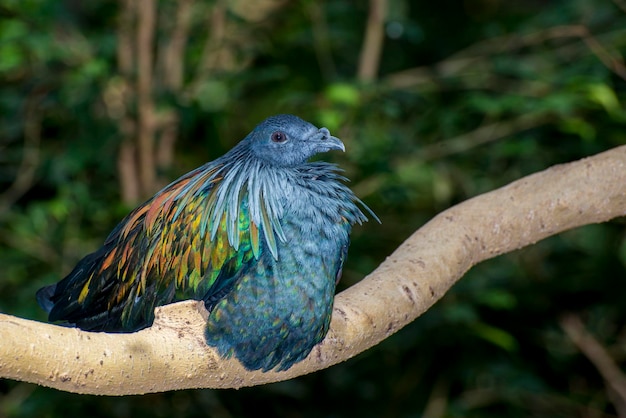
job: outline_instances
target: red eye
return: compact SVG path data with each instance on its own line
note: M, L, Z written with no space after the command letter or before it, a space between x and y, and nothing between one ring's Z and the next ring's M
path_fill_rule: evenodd
M287 141L287 136L284 132L280 131L275 131L271 136L271 140L274 142L279 143L283 143Z

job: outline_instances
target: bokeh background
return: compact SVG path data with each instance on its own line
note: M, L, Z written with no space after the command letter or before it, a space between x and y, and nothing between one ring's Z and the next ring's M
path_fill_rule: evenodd
M344 167L353 189L382 218L382 226L371 222L356 229L340 289L358 282L424 222L449 206L544 168L604 151L626 142L626 69L622 57L626 49L626 0L324 0L89 0L0 0L0 312L45 321L34 299L36 288L60 280L85 253L96 249L119 220L137 204L176 177L224 153L267 115L289 112L326 127L346 142L347 152L323 155ZM626 361L626 222L619 220L577 229L476 266L430 311L384 342L341 365L287 382L238 390L193 390L119 398L74 395L15 381L0 380L0 417L249 417L261 414L279 417L626 417L626 379L621 371ZM603 356L583 354L593 345ZM572 341L583 334L586 346Z

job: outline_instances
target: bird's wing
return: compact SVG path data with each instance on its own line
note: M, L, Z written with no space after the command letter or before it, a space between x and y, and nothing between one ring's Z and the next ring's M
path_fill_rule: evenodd
M257 260L261 251L259 227L250 220L247 198L244 187L239 192L235 208L226 206L223 213L215 212L215 201L222 177L223 166L203 166L187 174L168 186L144 204L133 211L114 229L100 249L84 258L66 278L57 284L52 299L53 304L49 320L67 320L84 329L116 331L127 331L142 328L150 324L155 307L180 299L196 298L203 299L209 308L228 292L232 286L236 273L241 273ZM232 244L233 229L239 239Z

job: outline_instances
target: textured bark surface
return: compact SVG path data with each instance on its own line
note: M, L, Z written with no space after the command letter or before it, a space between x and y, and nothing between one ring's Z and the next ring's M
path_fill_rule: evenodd
M325 368L354 356L381 341L415 319L429 308L472 266L481 261L527 246L547 237L578 226L606 221L626 214L626 145L586 159L553 167L462 203L441 213L413 234L371 274L336 297L331 329L325 340L315 348L309 357L286 372L248 372L234 359L222 360L204 342L203 332L206 313L201 303L189 301L158 308L154 326L133 334L92 333L18 318L0 314L0 377L30 382L71 392L110 395L139 394L189 388L235 388L284 380Z

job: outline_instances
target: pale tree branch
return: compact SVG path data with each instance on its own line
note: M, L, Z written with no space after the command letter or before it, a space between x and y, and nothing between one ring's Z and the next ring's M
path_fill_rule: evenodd
M248 372L234 359L221 359L204 343L205 312L201 302L189 301L158 308L155 322L151 328L130 334L93 333L18 318L0 314L0 377L22 380L73 392L106 395L127 395L190 388L235 388L285 380L316 371L346 360L377 344L425 312L473 265L501 254L515 250L574 227L606 221L626 214L626 145L582 160L557 166L523 178L497 190L481 195L442 212L411 236L372 273L357 284L337 295L329 334L306 359L284 372Z

